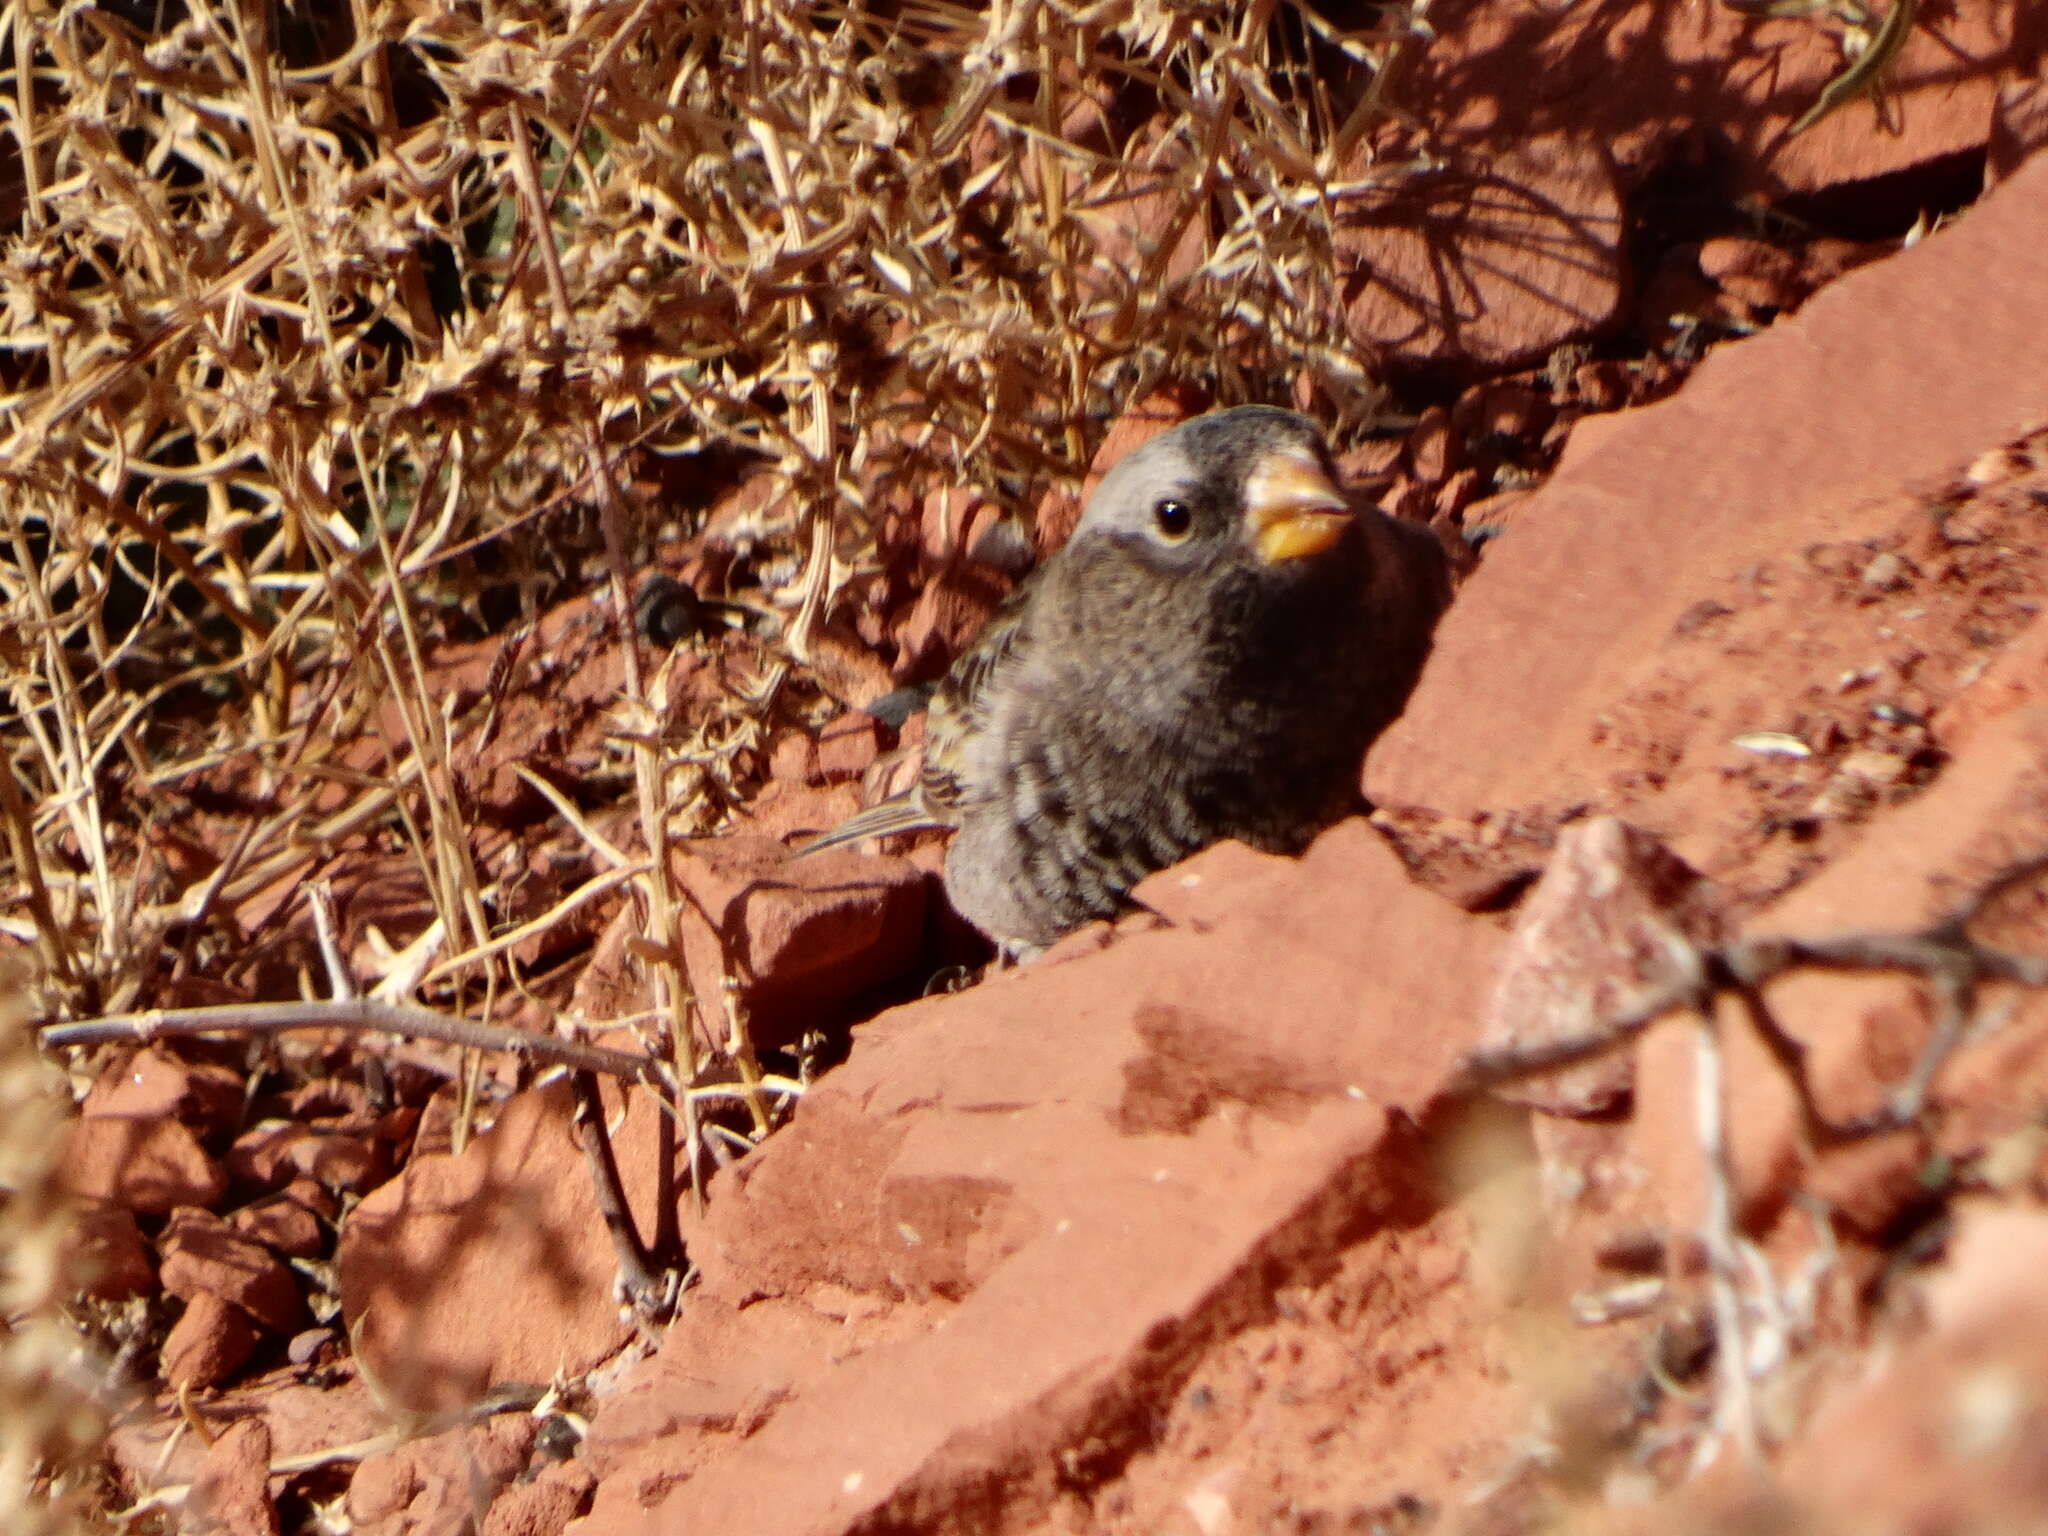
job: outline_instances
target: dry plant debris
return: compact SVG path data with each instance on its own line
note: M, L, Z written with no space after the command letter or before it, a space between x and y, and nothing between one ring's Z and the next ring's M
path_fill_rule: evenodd
M1408 167L1357 169L1383 66L1408 33L1403 11L1343 35L1310 8L1014 4L990 10L915 4L885 18L854 9L590 5L554 23L515 9L70 8L16 19L25 65L12 116L24 154L0 268L10 318L0 457L7 486L6 643L13 935L37 942L66 1012L122 1010L189 974L236 970L225 914L313 867L316 848L366 838L412 859L443 941L436 1000L461 1009L500 1007L518 980L494 950L510 905L476 845L462 759L491 730L491 700L452 712L432 673L438 643L509 630L570 585L608 572L622 587L665 522L693 525L738 463L768 475L751 564L777 645L753 686L678 721L633 657L614 733L628 744L640 838L713 828L749 791L741 751L789 700L783 665L806 661L850 574L873 569L886 508L962 483L1011 509L1083 467L1113 408L1163 380L1240 393L1311 389L1355 424L1375 395L1341 338L1328 251L1335 210ZM638 875L659 942L662 872Z
M1715 1409L1694 1447L1694 1468L1709 1464L1726 1438L1754 1465L1762 1462L1765 1438L1756 1401L1756 1378L1790 1359L1797 1306L1788 1302L1762 1253L1741 1235L1726 1121L1723 1054L1715 1003L1723 994L1734 998L1790 1082L1810 1148L1837 1146L1914 1125L1927 1111L1938 1073L1960 1046L2005 1022L2011 1009L1979 1009L1985 986L2048 987L2048 956L2019 952L1979 939L1971 928L2006 895L2037 887L2048 866L2048 856L2034 856L2002 869L1924 930L1908 933L1849 933L1811 938L1771 935L1702 943L1670 927L1663 936L1662 974L1627 1005L1584 1033L1473 1053L1453 1090L1467 1096L1578 1065L1628 1045L1658 1021L1680 1010L1694 1017L1697 1058L1694 1125L1707 1200L1699 1237L1707 1259L1717 1379ZM1933 1031L1911 1067L1873 1111L1844 1121L1830 1121L1815 1101L1804 1067L1806 1048L1779 1020L1766 993L1772 981L1801 970L1911 975L1925 983L1935 1002ZM1828 1263L1829 1226L1818 1219L1822 1268Z

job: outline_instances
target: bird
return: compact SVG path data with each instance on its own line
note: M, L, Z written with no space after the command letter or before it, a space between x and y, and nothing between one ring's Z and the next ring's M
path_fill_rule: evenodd
M929 705L923 769L911 787L855 815L799 850L802 856L879 836L950 827L943 882L952 906L1011 958L1028 957L1084 922L1116 914L1142 878L1226 837L1278 855L1298 853L1322 827L1362 807L1358 778L1366 748L1406 703L1449 595L1448 561L1433 534L1346 498L1322 432L1310 418L1274 406L1244 405L1196 416L1134 448L1105 474L1068 540L1022 581L938 683Z

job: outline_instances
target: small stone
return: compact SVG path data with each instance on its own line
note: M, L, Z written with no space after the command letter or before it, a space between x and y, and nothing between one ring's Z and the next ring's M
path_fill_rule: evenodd
M279 1536L280 1522L268 1488L272 1447L269 1427L261 1416L252 1416L233 1423L207 1450L185 1500L181 1529L195 1536Z
M1477 499L1480 491L1480 475L1478 470L1468 467L1455 473L1440 487L1434 502L1434 514L1437 519L1451 519L1456 517Z
M1404 475L1396 480L1378 502L1379 509L1391 517L1404 521L1427 523L1433 510L1433 495L1427 484Z
M1461 440L1471 445L1491 441L1517 445L1533 445L1541 440L1551 422L1554 411L1548 399L1529 385L1509 379L1476 386L1459 399L1451 417Z
M970 566L937 574L928 581L897 628L898 657L894 675L901 681L940 675L978 633L1008 590L1009 582L985 567Z
M304 1308L292 1270L257 1243L241 1236L211 1212L188 1207L175 1211L159 1241L161 1279L165 1291L189 1300L204 1291L232 1302L272 1332L290 1334L305 1323Z
M295 1365L303 1367L314 1363L328 1346L337 1341L339 1335L334 1328L317 1327L301 1331L292 1337L287 1346L287 1358Z
M1807 806L1807 815L1820 819L1857 819L1875 803L1875 790L1870 782L1847 773L1837 772Z
M168 1387L200 1391L222 1384L246 1361L260 1340L260 1330L244 1311L210 1292L201 1292L190 1297L185 1310L167 1335L160 1356L160 1375Z
M943 487L930 491L923 500L920 528L921 552L929 567L943 569L956 563L966 545L967 531L980 504L975 493L965 488Z
M1909 585L1910 567L1903 557L1894 552L1886 551L1875 555L1863 568L1860 580L1865 587L1878 592L1890 592L1900 590Z
M337 1191L362 1194L388 1177L390 1160L384 1147L372 1136L356 1132L331 1132L287 1121L270 1119L248 1129L235 1142L227 1154L227 1166L236 1178L263 1188L278 1189L301 1177Z
M319 1221L312 1212L293 1200L280 1195L233 1212L228 1219L232 1231L283 1256L309 1258L318 1256L326 1246Z
M1965 478L1969 484L1981 488L2003 483L2026 473L2030 467L2027 456L2012 447L2002 447L1982 453L1965 471Z
M836 851L792 865L779 847L772 866L764 869L740 837L692 842L678 860L680 883L701 912L717 916L722 950L739 966L749 1007L758 1024L849 996L902 970L921 940L926 889L925 874L900 860Z
M1616 361L1588 362L1576 369L1572 377L1573 388L1578 398L1591 410L1606 411L1617 409L1626 404L1631 396L1626 365Z
M130 1209L97 1201L81 1201L76 1211L73 1238L76 1266L74 1271L81 1293L102 1300L117 1301L154 1291L157 1283L156 1268L148 1247Z
M1524 903L1483 1015L1482 1048L1491 1051L1526 1049L1594 1034L1646 989L1665 979L1673 949L1710 939L1718 924L1718 895L1714 886L1649 833L1603 815L1566 826L1539 882ZM1610 1110L1630 1092L1633 1066L1626 1052L1615 1051L1570 1068L1515 1082L1499 1091L1502 1097L1556 1114L1591 1115Z
M1894 785L1904 780L1912 766L1907 759L1895 753L1866 748L1853 751L1846 755L1839 766L1839 772L1873 785L1883 787Z
M1415 479L1429 485L1440 484L1456 467L1456 442L1449 411L1441 406L1432 406L1422 412L1408 436L1408 462Z
M1765 242L1746 238L1724 237L1705 240L1698 250L1699 271L1729 296L1754 307L1787 310L1795 308L1804 295L1799 279L1802 264L1796 254Z
M811 783L834 784L859 780L882 751L882 723L870 711L850 711L827 723L818 733Z
M180 1206L212 1206L226 1193L227 1177L216 1160L206 1152L190 1128L177 1119L97 1116L80 1120L72 1127L59 1174L64 1188L71 1194L118 1204L141 1214L161 1214Z

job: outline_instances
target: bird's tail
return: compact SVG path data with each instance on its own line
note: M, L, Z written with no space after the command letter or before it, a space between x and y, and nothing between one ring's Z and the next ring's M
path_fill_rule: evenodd
M916 791L912 790L892 797L859 812L798 850L796 856L803 857L870 838L949 826L950 822L932 814Z

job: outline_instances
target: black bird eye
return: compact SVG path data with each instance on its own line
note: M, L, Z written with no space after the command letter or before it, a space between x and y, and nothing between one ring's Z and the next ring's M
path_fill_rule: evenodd
M1192 528L1192 513L1185 503L1175 499L1165 499L1157 503L1154 509L1155 524L1160 534L1169 541L1177 542L1185 538Z

